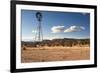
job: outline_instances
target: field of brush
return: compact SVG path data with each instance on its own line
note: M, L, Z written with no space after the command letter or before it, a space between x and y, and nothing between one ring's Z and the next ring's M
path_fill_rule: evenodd
M81 47L77 46L69 47L64 47L60 46L52 47L45 46L43 47L25 47L25 48L24 50L22 46L21 53L21 61L22 63L37 62L42 62L57 61L67 61L72 60L70 61L79 60L89 60L90 58L90 47L88 46Z

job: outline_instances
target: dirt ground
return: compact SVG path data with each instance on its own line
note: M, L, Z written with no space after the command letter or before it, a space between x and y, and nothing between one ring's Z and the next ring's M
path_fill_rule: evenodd
M22 63L37 62L42 62L57 61L62 61L77 60L86 60L90 59L90 48L88 47L41 47L37 48L33 47L35 48L31 47L25 47L25 50L22 49L21 52L21 61Z

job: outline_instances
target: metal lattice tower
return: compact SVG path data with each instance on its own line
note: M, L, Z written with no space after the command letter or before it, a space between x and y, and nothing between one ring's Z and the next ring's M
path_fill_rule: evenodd
M42 21L42 13L41 12L37 12L36 15L37 20L38 22L37 27L37 31L35 37L35 41L40 42L43 40L43 36L41 23Z

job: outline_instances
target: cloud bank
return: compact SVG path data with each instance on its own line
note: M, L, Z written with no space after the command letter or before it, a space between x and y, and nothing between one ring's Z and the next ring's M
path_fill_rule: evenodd
M62 33L72 32L76 32L80 31L85 30L85 27L81 26L70 26L69 28L65 28L65 26L54 26L51 28L52 32L53 33L57 33L64 32Z
M64 32L76 32L81 31L85 29L83 26L70 26L70 27L64 30Z
M54 26L51 28L52 32L53 33L59 33L64 31L64 26Z

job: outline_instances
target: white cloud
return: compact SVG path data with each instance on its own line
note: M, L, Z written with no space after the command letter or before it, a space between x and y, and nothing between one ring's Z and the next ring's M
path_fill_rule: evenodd
M82 13L82 15L87 15L87 13Z
M44 39L49 39L50 40L60 38L64 38L60 35L53 35L49 36L45 36Z
M32 30L32 33L37 33L37 31L36 30Z
M85 30L85 27L81 26L77 26L73 25L73 26L68 27L70 28L66 28L63 26L54 26L51 28L52 32L52 33L56 33L65 32L63 33L72 32L76 32L80 31Z
M22 41L33 41L35 39L31 36L26 36L28 37L22 37Z
M70 26L70 27L64 30L64 32L75 32L84 30L86 29L82 26Z
M54 26L51 28L52 32L53 33L57 33L65 31L64 30L64 26Z

